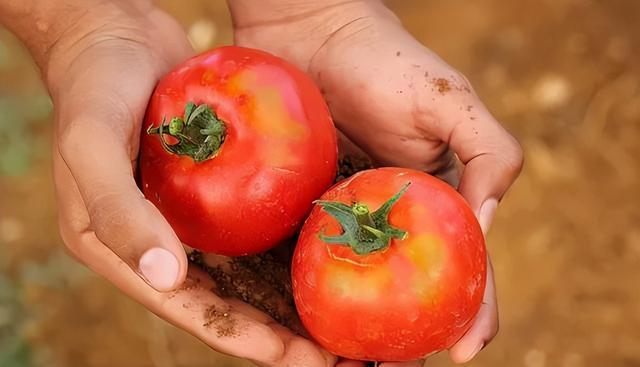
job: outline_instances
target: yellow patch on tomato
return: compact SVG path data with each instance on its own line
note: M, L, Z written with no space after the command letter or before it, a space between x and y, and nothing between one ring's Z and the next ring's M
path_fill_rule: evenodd
M264 154L262 158L264 163L268 166L280 168L285 169L292 168L300 162L298 157L287 144L275 144L277 145L266 146Z
M310 135L309 129L305 126L291 117L283 98L280 90L272 86L261 84L256 74L250 70L246 70L231 78L228 82L229 92L235 95L245 95L252 100L251 104L254 110L250 112L249 120L258 131L266 136L291 140L300 140Z
M389 268L385 266L365 267L359 268L349 263L341 264L331 263L325 268L326 284L331 289L335 296L345 300L364 301L370 300L375 301L386 294L393 280L392 274Z
M439 293L438 282L446 263L447 252L443 243L437 236L430 234L419 234L421 235L411 236L405 240L400 252L415 266L412 279L410 280L412 289L419 298L426 302L430 302L434 301L434 297Z
M422 205L417 204L413 204L408 210L409 210L409 214L406 216L409 218L423 218L427 217L428 213L428 211L426 207Z

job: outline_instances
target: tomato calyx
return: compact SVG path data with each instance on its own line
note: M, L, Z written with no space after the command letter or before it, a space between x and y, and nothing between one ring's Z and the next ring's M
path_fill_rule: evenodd
M197 164L215 156L223 144L226 137L226 126L223 121L219 119L215 113L208 105L204 104L197 105L192 102L188 102L185 107L184 117L174 117L166 124L166 115L159 127L150 126L147 131L148 134L158 134L164 149L173 154L190 156ZM176 144L169 144L165 139L164 135L169 135L178 140Z
M379 208L372 213L368 206L362 203L355 203L351 206L339 202L318 200L315 203L321 206L327 213L338 221L342 227L343 234L335 236L319 235L320 239L326 243L349 246L357 255L365 255L388 248L391 239L406 239L407 232L388 223L388 216L393 206L407 190L411 182L407 182L402 188Z

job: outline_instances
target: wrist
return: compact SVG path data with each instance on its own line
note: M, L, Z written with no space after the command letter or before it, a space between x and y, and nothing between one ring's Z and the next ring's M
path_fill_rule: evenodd
M243 28L261 25L284 23L289 23L301 20L320 19L326 20L329 16L340 17L343 15L348 15L360 8L368 6L372 3L380 2L380 0L358 0L352 1L334 0L227 0L235 28Z
M0 2L0 23L13 33L17 38L21 40L30 52L40 67L44 56L68 26L74 23L70 20L77 16L73 6L66 10L66 6L61 6L60 2L55 1L37 0L27 0L25 1L14 0Z
M227 0L233 21L235 42L237 45L261 49L270 52L295 64L303 70L307 70L311 59L326 41L348 25L360 19L373 19L379 16L385 16L392 14L384 5L381 0L355 0L351 1L337 0Z
M82 50L91 35L126 22L127 18L138 17L142 18L153 6L150 0L120 1L78 0L10 0L0 2L0 22L20 39L30 52L48 84L48 79L52 65L63 65L73 60L74 56Z

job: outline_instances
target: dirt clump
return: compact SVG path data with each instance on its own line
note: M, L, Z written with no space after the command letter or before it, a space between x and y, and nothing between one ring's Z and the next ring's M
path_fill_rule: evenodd
M218 337L233 337L239 335L236 329L237 320L230 314L230 307L223 308L213 305L205 309L204 318L207 321L202 325L205 327L214 327Z

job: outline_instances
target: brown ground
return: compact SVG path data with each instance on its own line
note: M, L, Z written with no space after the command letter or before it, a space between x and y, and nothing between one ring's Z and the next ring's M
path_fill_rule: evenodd
M505 199L488 240L496 272L502 323L500 335L470 366L580 367L585 366L640 366L640 162L640 2L633 0L537 0L417 1L388 1L414 35L467 75L488 106L524 146L526 163L523 175ZM62 255L54 217L48 150L50 108L26 55L4 31L0 35L0 174L13 173L14 177L2 176L0 187L0 367L51 366L123 367L240 366L246 363L217 355L194 339L157 319L106 283ZM160 2L190 29L195 43L203 47L230 42L229 22L222 1ZM445 355L432 358L430 366L450 366ZM215 317L224 317L224 311L212 310Z

